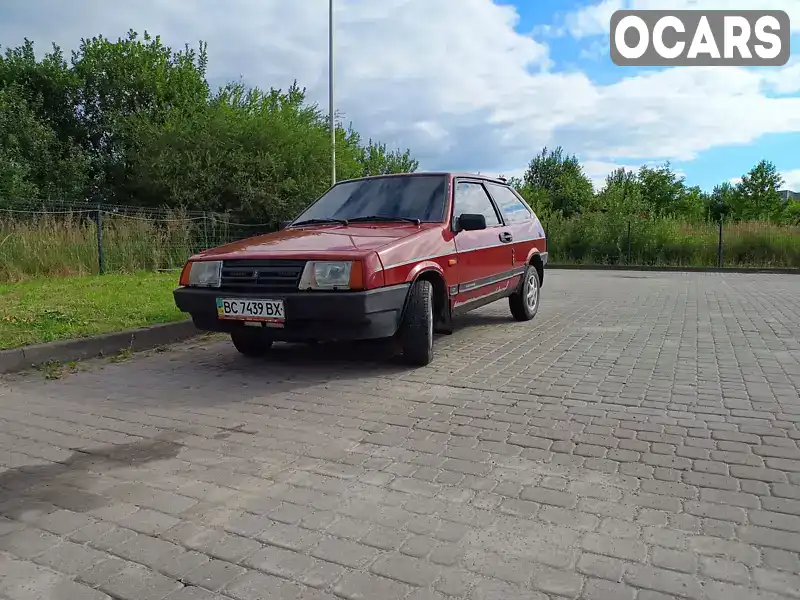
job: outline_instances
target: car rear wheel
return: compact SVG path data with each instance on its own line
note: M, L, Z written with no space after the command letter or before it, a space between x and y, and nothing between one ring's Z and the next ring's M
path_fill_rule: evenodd
M267 354L272 346L272 340L268 339L260 329L243 328L232 332L231 337L234 347L243 355L249 357L261 357Z
M434 307L433 296L433 286L429 281L419 280L414 283L411 289L400 332L402 351L403 357L406 363L417 366L424 366L429 364L433 358Z
M540 282L537 270L533 265L528 265L524 273L522 284L518 290L509 297L509 305L513 318L518 321L527 321L532 319L536 316L539 306L540 286Z

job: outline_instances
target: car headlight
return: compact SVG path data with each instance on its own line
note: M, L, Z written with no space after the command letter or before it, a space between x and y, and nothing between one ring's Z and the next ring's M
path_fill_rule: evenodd
M349 261L307 261L298 286L300 290L326 290L339 289L346 290L350 289L350 282L353 263Z
M220 287L222 263L221 261L194 261L189 264L188 280L187 285L198 287Z

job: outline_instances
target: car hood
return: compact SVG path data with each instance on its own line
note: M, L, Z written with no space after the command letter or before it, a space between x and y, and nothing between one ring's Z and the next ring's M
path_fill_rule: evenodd
M250 256L293 253L364 252L376 250L436 225L437 224L424 224L419 227L412 224L393 224L389 225L360 224L344 226L316 226L284 230L235 242L205 251L196 256L206 258L234 254L242 254Z

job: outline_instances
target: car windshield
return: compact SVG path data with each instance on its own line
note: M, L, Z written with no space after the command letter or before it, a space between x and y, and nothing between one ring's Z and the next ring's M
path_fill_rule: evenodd
M308 221L331 222L370 218L376 222L382 219L403 221L438 222L444 221L446 179L445 175L409 175L380 177L342 182L334 186L304 212L295 219L293 223L299 223Z

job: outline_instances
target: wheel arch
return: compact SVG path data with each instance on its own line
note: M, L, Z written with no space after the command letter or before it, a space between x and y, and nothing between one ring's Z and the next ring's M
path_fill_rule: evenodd
M401 323L405 313L412 288L417 281L424 280L429 281L433 288L434 314L434 318L442 319L448 316L450 308L448 300L449 299L446 280L441 266L436 263L422 263L410 272L407 281L410 283L403 309L403 313L401 316Z
M545 264L540 253L536 250L533 250L529 256L526 264L533 266L536 270L539 278L539 282L540 286L543 286L545 273L544 264Z

